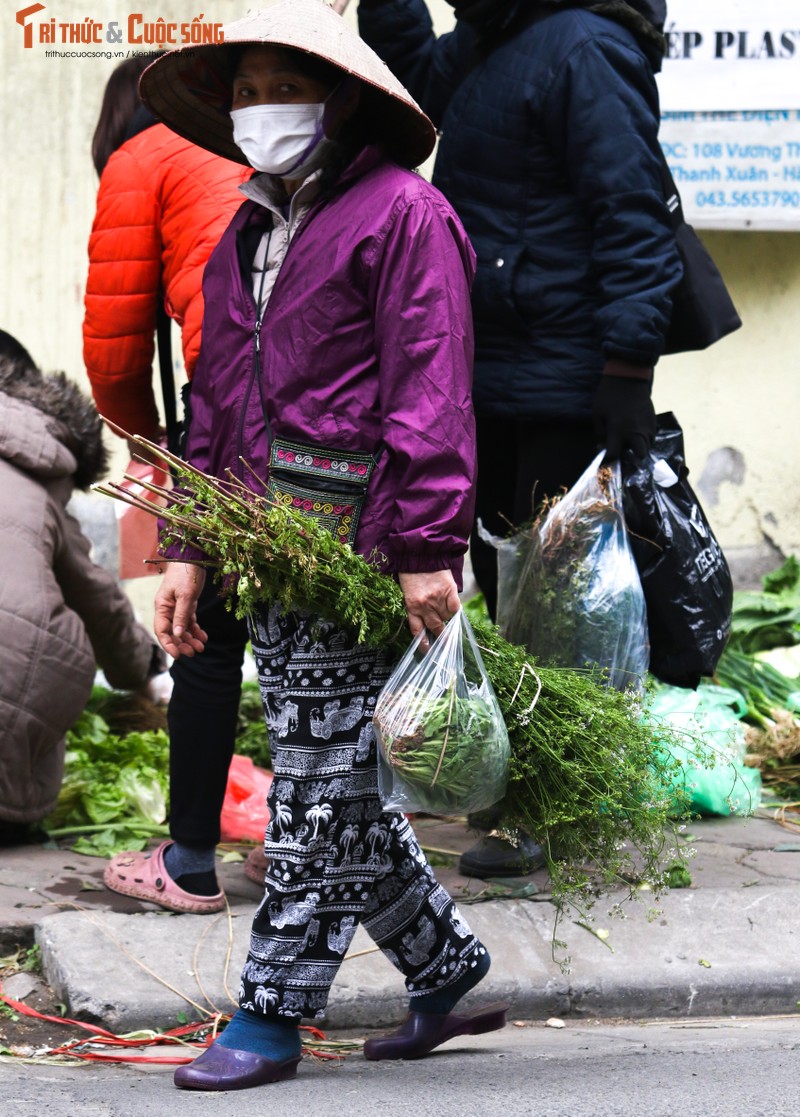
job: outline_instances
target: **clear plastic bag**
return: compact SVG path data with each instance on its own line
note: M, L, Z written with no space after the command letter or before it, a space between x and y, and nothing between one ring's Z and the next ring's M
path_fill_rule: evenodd
M649 642L644 594L628 540L622 509L619 464L603 468L601 451L570 491L551 506L542 519L498 545L498 625L506 640L522 645L542 662L573 669L596 664L607 672L608 683L618 689L641 689L649 661Z
M505 794L510 748L506 727L467 617L461 608L424 653L421 636L415 639L389 679L379 697L373 719L378 740L379 790L385 809L448 815L475 812L497 803Z

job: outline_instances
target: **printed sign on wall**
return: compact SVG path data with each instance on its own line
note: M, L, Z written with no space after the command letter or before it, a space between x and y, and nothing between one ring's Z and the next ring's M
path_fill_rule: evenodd
M782 230L800 229L800 110L730 112L687 112L663 115L659 137L671 171L680 192L687 221L699 228Z
M800 6L790 0L702 0L668 0L667 38L668 50L659 82L662 109L661 140L671 170L682 197L687 220L698 227L772 230L800 229Z
M668 51L659 83L664 111L723 111L786 108L800 109L800 6L792 0L722 0L669 0L666 30Z

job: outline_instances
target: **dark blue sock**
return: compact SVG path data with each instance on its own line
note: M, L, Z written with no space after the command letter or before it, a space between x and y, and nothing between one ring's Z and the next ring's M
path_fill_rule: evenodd
M483 946L479 946L470 963L469 969L455 982L430 993L412 998L410 1004L411 1011L434 1014L449 1014L461 998L482 980L489 970L491 963L490 955Z
M245 1051L265 1057L277 1062L298 1057L301 1052L302 1043L299 1033L297 1020L293 1019L261 1016L248 1010L239 1008L234 1014L230 1022L215 1042L220 1046L236 1050Z
M164 855L164 865L169 875L175 883L185 891L199 896L214 896L220 891L215 872L215 847L200 849L185 846L174 841L166 849Z

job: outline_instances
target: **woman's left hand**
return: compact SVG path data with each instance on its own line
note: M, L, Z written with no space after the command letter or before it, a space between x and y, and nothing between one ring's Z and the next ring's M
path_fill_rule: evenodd
M410 630L414 637L427 630L434 636L438 636L446 623L459 611L460 603L455 579L449 570L417 573L398 573L398 580L404 597Z

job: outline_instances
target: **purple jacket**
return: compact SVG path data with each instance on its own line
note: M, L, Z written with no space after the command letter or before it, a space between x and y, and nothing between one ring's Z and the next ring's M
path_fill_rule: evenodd
M375 148L368 148L357 157L333 192L314 205L292 239L261 324L261 367L255 362L255 302L242 250L243 230L268 212L250 200L242 205L209 260L203 282L205 309L202 346L193 381L187 459L202 470L221 477L228 468L256 489L259 483L240 465L241 455L263 479L268 473L269 439L264 410L273 436L336 449L367 452L378 458L360 520L354 548L364 556L380 551L387 570L416 572L451 569L458 581L474 515L475 439L471 395L473 340L469 290L474 272L474 254L459 220L441 194L424 179L385 160Z

